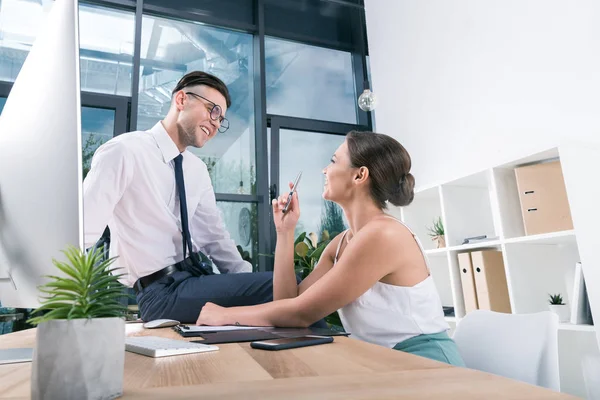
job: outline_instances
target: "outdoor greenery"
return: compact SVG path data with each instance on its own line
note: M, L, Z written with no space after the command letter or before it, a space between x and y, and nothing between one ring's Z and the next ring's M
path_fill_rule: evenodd
M90 133L84 143L82 150L82 156L83 176L84 180L88 173L91 167L91 162L94 154L97 148L105 142L101 138L97 138L93 133Z
M321 221L319 231L323 236L323 232L327 232L333 237L345 230L346 226L344 222L344 218L343 211L340 206L333 202L329 201L324 201L322 210Z

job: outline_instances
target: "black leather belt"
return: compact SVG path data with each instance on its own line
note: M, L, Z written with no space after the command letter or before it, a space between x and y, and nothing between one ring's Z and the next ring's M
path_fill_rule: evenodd
M193 276L206 275L212 274L212 262L202 252L196 252L192 254L195 258L195 261L190 257L170 266L164 268L149 275L140 278L134 283L133 287L136 294L137 294L143 289L151 285L151 284L164 277L172 274L178 271L186 271L191 272Z
M181 270L179 266L180 262L176 264L172 265L164 268L149 275L142 277L137 280L133 286L135 293L137 294L143 289L147 287L156 281L164 277L172 274L176 272Z

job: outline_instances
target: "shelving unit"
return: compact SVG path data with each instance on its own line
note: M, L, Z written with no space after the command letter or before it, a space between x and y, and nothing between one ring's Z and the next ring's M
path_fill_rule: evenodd
M548 293L560 293L570 306L576 262L582 262L590 304L596 325L575 325L568 323L559 323L559 360L561 372L561 385L564 391L577 395L585 395L583 380L577 361L585 354L599 353L600 333L600 253L597 249L600 237L597 228L600 218L600 188L594 188L592 172L600 159L600 149L586 145L570 144L531 154L465 177L417 190L412 204L395 213L413 230L425 247L432 274L444 306L454 306L455 316L445 318L453 330L466 313L457 254L491 248L502 252L509 296L512 312L521 314L548 311ZM516 167L557 160L561 162L574 229L526 236L515 172ZM447 248L437 249L427 234L427 229L438 216L442 218L446 234ZM491 240L463 245L464 238L486 235Z

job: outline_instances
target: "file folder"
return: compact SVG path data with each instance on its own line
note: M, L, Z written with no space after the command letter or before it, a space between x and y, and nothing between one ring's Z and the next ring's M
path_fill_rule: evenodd
M470 253L458 253L458 259L462 288L465 306L465 313L468 313L479 308L473 271Z
M511 313L511 309L503 260L502 251L488 250L471 252L471 258L475 281L475 285L479 309L489 310L498 312Z

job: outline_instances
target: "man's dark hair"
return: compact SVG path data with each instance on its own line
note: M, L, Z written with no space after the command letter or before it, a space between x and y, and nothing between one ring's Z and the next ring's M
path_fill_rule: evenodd
M178 91L190 86L203 85L213 88L220 92L226 100L226 105L228 109L231 105L231 98L227 87L222 80L215 76L202 71L192 71L181 78L172 92L173 95Z

